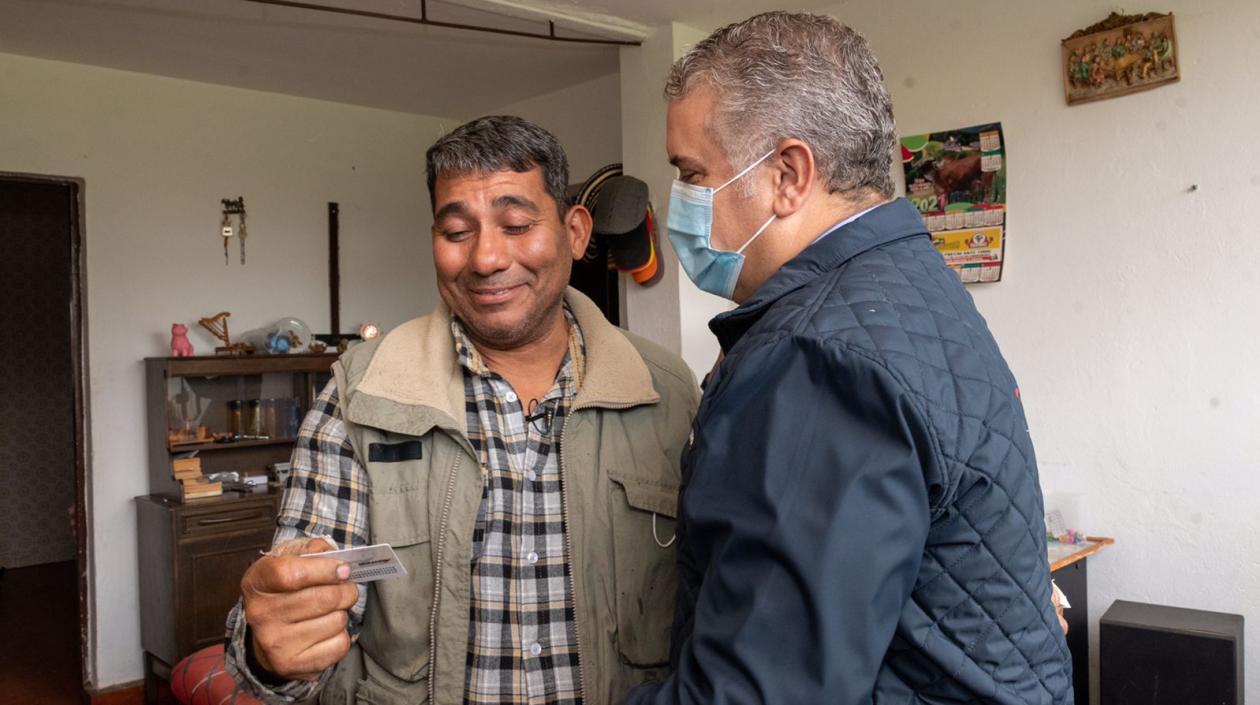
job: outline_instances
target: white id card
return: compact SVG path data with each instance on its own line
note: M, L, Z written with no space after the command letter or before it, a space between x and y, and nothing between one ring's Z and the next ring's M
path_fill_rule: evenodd
M387 544L378 544L369 546L319 553L304 554L309 557L332 558L345 562L350 566L351 571L349 579L353 582L362 583L391 578L405 576L406 571L391 546Z

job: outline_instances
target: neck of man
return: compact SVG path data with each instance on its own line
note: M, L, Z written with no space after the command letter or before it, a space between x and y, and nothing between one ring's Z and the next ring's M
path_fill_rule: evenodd
M488 368L501 376L513 387L524 406L532 399L542 399L553 384L558 370L568 350L569 329L562 305L557 305L541 327L538 334L525 342L510 346L498 346L470 336L470 340Z
M821 203L817 213L806 212L801 214L811 218L801 230L802 237L796 244L800 246L797 255L835 225L892 199L876 192L867 191L848 197L837 194L827 194Z
M877 192L866 191L848 196L836 193L828 193L822 188L805 207L780 224L780 233L766 232L746 253L745 273L741 276L736 288L735 302L742 303L750 297L784 265L799 255L817 239L837 224L892 199Z

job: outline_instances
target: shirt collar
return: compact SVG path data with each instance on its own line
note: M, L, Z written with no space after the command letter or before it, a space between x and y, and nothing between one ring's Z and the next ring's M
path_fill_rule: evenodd
M879 207L889 202L886 201L870 207L845 219L837 223L816 238L811 244L815 244L822 240L841 228L855 221L863 216Z

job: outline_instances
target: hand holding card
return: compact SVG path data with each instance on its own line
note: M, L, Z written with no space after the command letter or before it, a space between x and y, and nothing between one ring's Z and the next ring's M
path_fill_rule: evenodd
M358 599L359 589L350 579L352 567L340 559L327 557L334 547L324 538L291 541L259 559L246 571L241 584L245 618L250 630L254 657L263 668L282 678L308 680L317 680L322 672L338 662L350 650L351 640L347 631L348 611Z
M353 548L307 555L322 558L333 558L350 565L349 581L362 583L391 578L405 576L406 572L393 549L387 544L376 544L376 545Z

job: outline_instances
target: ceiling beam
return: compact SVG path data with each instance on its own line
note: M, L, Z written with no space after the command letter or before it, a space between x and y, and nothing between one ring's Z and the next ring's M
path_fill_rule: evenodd
M553 22L558 26L593 35L618 39L639 44L653 31L650 26L617 16L577 10L570 4L562 4L541 0L439 0L444 4L455 5L525 19L543 20Z
M426 0L420 0L421 13L419 17L304 2L300 0L241 0L249 3L290 8L429 26L570 43L627 46L640 46L642 39L630 38L574 37L557 35L556 30L557 21L546 14L515 14L497 6L499 0L439 0L446 4L457 5L507 16L543 19L549 23L547 33L523 31L485 25L435 20L428 16ZM607 28L595 33L591 23L581 24L571 17L565 16L559 22L584 32L607 35L611 31ZM488 6L496 6L493 10Z

